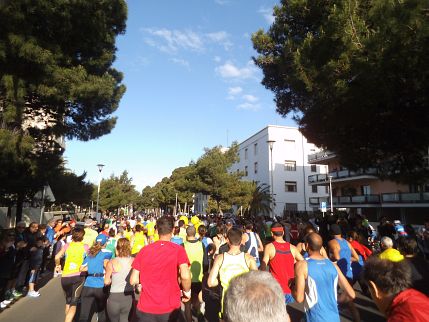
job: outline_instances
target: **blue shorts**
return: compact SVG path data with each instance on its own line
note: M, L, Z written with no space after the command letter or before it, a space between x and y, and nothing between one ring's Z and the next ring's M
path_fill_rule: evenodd
M290 294L284 294L285 299L285 303L288 304L294 303L295 301L292 295Z

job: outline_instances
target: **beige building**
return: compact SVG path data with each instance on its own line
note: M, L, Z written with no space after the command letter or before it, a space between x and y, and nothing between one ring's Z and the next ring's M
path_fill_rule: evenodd
M332 204L335 209L346 209L347 211L365 215L372 221L376 221L382 216L387 216L393 220L398 219L405 223L421 224L429 215L429 184L417 186L418 185L406 185L387 180L381 180L377 175L377 169L373 168L353 171L341 166L335 153L328 151L322 151L308 156L308 164L324 164L328 166L328 173L309 176L308 180L310 185L322 186L329 186L331 180L332 185ZM324 197L310 197L309 203L314 206L326 202L329 210L330 204L330 195L328 194Z

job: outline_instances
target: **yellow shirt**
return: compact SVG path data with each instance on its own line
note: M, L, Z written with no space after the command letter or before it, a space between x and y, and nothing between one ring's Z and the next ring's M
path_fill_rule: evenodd
M85 234L82 242L84 243L82 244L88 245L90 248L93 245L98 235L98 233L94 230L90 228L84 228Z
M404 256L397 250L393 248L388 248L380 254L379 253L379 258L382 259L389 260L393 262L398 262L403 260L404 258Z

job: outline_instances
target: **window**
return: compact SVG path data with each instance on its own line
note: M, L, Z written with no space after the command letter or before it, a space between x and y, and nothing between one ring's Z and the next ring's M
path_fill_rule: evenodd
M254 155L257 155L258 151L258 145L256 142L254 145Z
M294 161L286 160L285 163L285 168L284 166L285 171L296 171L296 161Z
M297 203L286 203L285 206L285 210L288 211L298 211L298 207Z
M318 186L317 185L313 185L312 188L312 193L318 193Z
M254 173L257 174L258 172L258 162L255 162L254 165Z
M248 158L248 150L246 147L244 151L244 157L246 161Z
M285 181L285 191L288 192L297 192L297 182L295 181Z
M315 165L311 165L311 172L317 172L317 166Z
M325 193L328 194L329 194L329 186L326 185L325 188Z
M361 191L362 195L370 195L371 193L371 189L369 185L363 185L365 186L361 186Z
M245 176L248 176L248 166L245 166Z

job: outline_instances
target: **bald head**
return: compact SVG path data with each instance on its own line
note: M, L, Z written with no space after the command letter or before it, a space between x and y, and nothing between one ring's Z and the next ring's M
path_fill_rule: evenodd
M315 252L319 252L322 247L323 243L323 241L320 235L316 233L310 233L307 237L307 239L308 249Z

